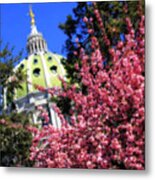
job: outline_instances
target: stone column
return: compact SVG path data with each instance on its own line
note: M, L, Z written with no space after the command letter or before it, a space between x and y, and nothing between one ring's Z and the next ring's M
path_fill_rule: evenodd
M47 45L45 41L43 42L44 44L44 48L46 52L47 50Z
M35 51L35 43L33 41L33 52L32 53L36 52Z
M42 39L41 41L40 39L40 43L41 51L43 51Z
M55 114L52 108L50 108L50 113L52 125L55 127L57 127L56 119L55 118Z
M40 51L39 46L39 44L38 39L36 40L37 52Z
M35 113L36 112L33 112L32 116L34 124L37 124L37 117Z
M29 47L29 54L32 54L32 46L31 45L27 46Z

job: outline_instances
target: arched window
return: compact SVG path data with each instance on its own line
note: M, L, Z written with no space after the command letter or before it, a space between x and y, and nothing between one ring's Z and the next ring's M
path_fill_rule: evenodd
M37 68L33 70L33 75L37 77L40 75L40 70L41 69Z
M36 59L34 59L33 63L36 64L38 63L38 60Z
M20 66L22 70L24 68L24 64L22 64Z
M57 66L54 65L50 67L50 71L54 74L58 73L57 72Z

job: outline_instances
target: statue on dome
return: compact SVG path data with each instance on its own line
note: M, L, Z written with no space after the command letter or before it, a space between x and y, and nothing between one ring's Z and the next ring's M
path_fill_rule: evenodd
M32 10L32 7L30 5L29 14L29 15L31 19L31 25L34 25L35 23L35 17L34 19L35 16Z

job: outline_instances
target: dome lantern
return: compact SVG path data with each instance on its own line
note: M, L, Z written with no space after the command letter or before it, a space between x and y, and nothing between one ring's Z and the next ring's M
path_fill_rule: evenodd
M39 52L46 52L48 51L47 44L43 37L41 33L39 33L35 24L35 18L34 18L35 16L33 12L31 7L30 6L29 15L31 19L31 32L29 36L28 35L27 44L27 50L29 55L41 53Z

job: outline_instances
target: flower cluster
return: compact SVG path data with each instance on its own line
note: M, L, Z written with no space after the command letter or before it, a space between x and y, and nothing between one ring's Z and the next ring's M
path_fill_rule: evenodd
M101 17L101 15L97 7L97 3L95 2L93 2L94 8L94 13L96 18L101 31L103 37L103 41L108 47L110 44L110 42L105 32L105 27L104 29L103 21Z
M81 77L82 83L86 88L86 92L83 92L74 85L69 88L64 85L64 91L59 93L59 95L69 98L72 102L72 106L70 112L70 119L71 123L67 123L63 115L58 107L54 107L59 116L62 121L62 126L59 130L51 125L45 126L40 130L35 135L31 149L31 154L30 159L35 161L35 167L68 168L88 168L119 169L135 169L140 170L144 169L144 145L145 141L144 132L144 79L144 17L142 16L139 24L139 28L137 32L135 32L129 18L126 18L128 32L125 36L125 41L119 41L115 47L109 49L112 65L107 69L104 64L105 59L102 55L97 38L91 32L91 42L92 54L88 56L82 48L80 52L80 57L82 62L82 66L79 70L78 64L74 64L78 70ZM104 29L98 10L96 8L94 12L102 29ZM107 37L103 33L103 38L107 45L109 44ZM88 23L88 19L84 17L84 22Z

